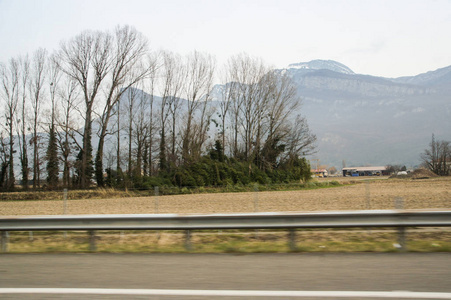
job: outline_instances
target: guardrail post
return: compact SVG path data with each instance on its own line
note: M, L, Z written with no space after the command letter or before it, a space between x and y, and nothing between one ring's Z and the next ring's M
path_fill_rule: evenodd
M289 247L291 251L295 251L297 250L296 241L296 232L294 228L290 228L292 229L289 229Z
M400 250L404 252L407 251L406 240L406 227L399 227L398 230L398 243L400 246Z
M95 232L94 230L90 230L88 231L89 237L89 251L91 251L93 252L97 250L95 236Z
M63 191L63 212L65 216L67 213L67 195L68 191L66 187ZM67 236L67 231L64 231L64 237L66 240Z
M1 231L1 252L5 253L8 252L8 232L6 231Z
M191 234L191 230L186 230L185 233L185 249L188 251L192 251Z
M254 212L258 212L259 210L259 197L258 193L259 191L258 187L258 183L255 183L254 186ZM257 240L259 230L257 229L255 229L254 232L254 236Z

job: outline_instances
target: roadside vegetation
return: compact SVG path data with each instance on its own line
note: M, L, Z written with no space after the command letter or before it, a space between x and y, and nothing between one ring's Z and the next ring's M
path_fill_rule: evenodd
M275 231L271 230L247 231L240 230L214 231L191 231L191 243L187 248L184 232L170 231L157 232L153 231L101 232L96 232L96 252L113 253L251 253L308 252L397 252L401 251L397 241L397 234L395 230L366 229L362 230L296 230L296 241L294 249L288 244L288 232L281 230ZM36 232L32 235L28 232L11 232L9 239L9 253L72 252L90 252L87 232ZM406 245L409 252L451 252L451 231L434 230L412 230L409 234L409 239Z
M27 192L14 192L0 193L0 201L9 201L60 200L100 199L117 198L146 197L172 195L183 195L213 193L215 194L226 193L259 192L268 191L294 191L318 189L336 187L357 183L357 181L350 181L340 182L336 180L326 181L313 181L315 180L304 183L285 183L261 185L256 183L252 183L245 185L241 184L222 186L189 186L181 187L164 185L147 188L98 188L79 190L67 190L66 192L62 190Z

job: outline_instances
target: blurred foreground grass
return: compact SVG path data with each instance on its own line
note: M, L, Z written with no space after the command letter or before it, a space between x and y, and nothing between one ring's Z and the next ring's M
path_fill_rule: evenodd
M106 253L272 253L295 252L395 252L400 251L398 243L396 230L343 230L296 230L296 250L291 249L288 243L288 231L238 231L234 230L222 231L191 231L190 251L186 249L184 232L176 231L164 231L160 232L152 231L100 231L96 232L96 242L97 252ZM87 232L50 232L9 232L8 253L78 253L89 252L89 238ZM407 248L409 252L451 252L451 231L447 229L427 229L426 231L420 230L407 231Z

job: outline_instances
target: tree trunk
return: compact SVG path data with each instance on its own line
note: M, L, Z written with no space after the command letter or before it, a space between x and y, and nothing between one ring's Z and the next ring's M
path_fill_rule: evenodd
M99 140L95 161L95 173L97 185L100 187L104 187L103 165L103 161L104 143L104 138L100 138Z
M10 129L9 136L10 140L9 149L10 156L9 163L9 174L7 188L10 191L14 190L14 184L15 180L14 175L14 170L13 147L13 135L12 114L11 116Z
M91 116L92 112L90 106L87 110L83 138L83 143L82 162L81 167L80 182L81 188L88 188L90 183L92 173L91 166L92 160L91 162L92 157L91 132Z

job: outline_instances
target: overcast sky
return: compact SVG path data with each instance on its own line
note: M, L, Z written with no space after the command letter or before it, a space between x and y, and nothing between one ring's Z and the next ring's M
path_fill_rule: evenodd
M224 0L220 1L182 0L124 0L0 0L0 61L5 62L10 58L22 54L31 53L39 47L44 47L50 51L57 49L60 41L69 39L86 29L113 30L116 25L132 25L149 39L152 48L169 50L182 54L195 50L211 53L217 58L218 64L224 63L231 55L243 52L262 58L265 62L278 68L285 67L289 64L317 59L331 59L343 63L357 73L388 77L409 76L451 65L451 0L313 0L309 1L297 0Z

